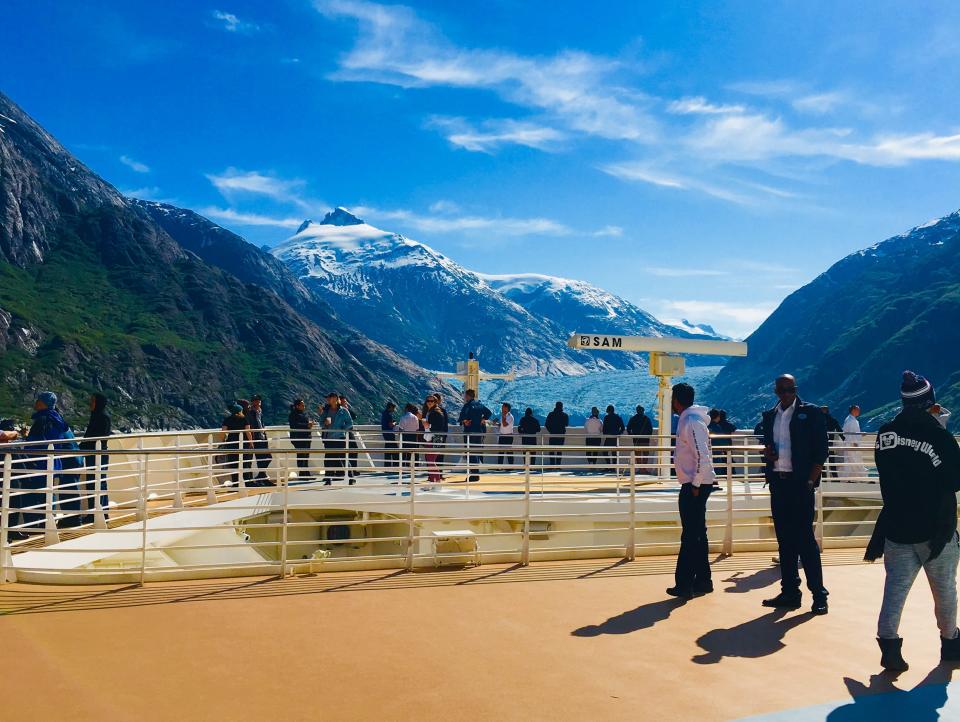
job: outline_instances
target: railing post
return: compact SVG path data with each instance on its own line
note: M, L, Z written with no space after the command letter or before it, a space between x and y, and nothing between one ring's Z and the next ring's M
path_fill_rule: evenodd
M55 461L54 454L47 454L46 459L45 486L45 511L44 534L44 544L48 546L59 543L60 540L54 512L54 497L55 493L54 480L54 467Z
M281 454L281 478L278 480L282 487L282 508L281 549L281 578L286 578L288 569L287 564L288 538L289 508L289 452Z
M731 556L733 551L733 532L734 508L733 481L730 469L732 446L723 448L728 449L726 462L727 474L725 494L726 498L726 518L724 532L724 537L722 547L722 554L726 556Z
M216 458L214 443L214 434L210 432L207 436L207 442L209 451L208 458L207 500L210 505L216 503L216 499L214 473L215 458Z
M105 511L102 501L102 486L106 480L103 478L103 470L102 455L98 453L98 444L107 444L106 439L99 442L94 442L94 470L95 474L94 489L94 500L93 504L94 512L94 528L98 530L105 530L107 527Z
M9 452L4 454L3 460L2 491L2 502L0 502L0 584L16 581L16 578L12 563L12 556L9 549L8 542L10 502L10 497L12 478L12 456Z
M815 488L815 496L817 512L817 516L816 539L819 547L822 551L824 547L824 508L823 485L822 483Z
M406 557L406 569L411 572L414 567L414 546L416 533L415 514L416 482L415 484L415 454L411 448L410 457L410 497L408 527L408 535Z
M180 509L183 508L183 503L181 487L181 440L178 433L175 437L175 448L176 452L175 457L175 486L173 504L174 508Z
M465 492L466 499L470 499L470 487L472 475L471 470L470 438L464 431L463 438L467 450L466 457L466 471Z
M138 458L139 484L139 506L143 513L142 521L141 540L141 553L139 586L144 586L145 580L146 552L148 515L147 510L147 473L149 460L141 454ZM142 439L140 445L142 449Z
M629 520L628 535L626 549L626 560L633 561L636 555L636 453L632 452L630 456L629 473Z
M137 515L137 520L146 520L146 494L140 494ZM137 454L137 469L138 477L137 479L138 487L141 487L144 481L143 454ZM143 446L143 440L142 436L137 439L137 449L142 452Z
M236 470L238 481L238 497L247 497L247 491L245 481L245 474L244 467L245 463L244 444L244 431L239 431L237 463Z
M529 451L524 451L524 514L521 557L521 565L525 566L529 565L530 542L530 515L531 510L530 487L530 475L531 471L530 464L531 460Z

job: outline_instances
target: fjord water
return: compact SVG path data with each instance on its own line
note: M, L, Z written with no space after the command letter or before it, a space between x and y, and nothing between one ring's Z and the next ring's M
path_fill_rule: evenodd
M580 376L524 377L511 382L499 381L485 381L480 384L480 397L495 414L499 413L499 403L509 402L518 421L525 408L531 407L542 422L546 413L552 410L556 401L563 401L565 410L570 416L571 424L580 425L588 415L592 406L598 406L602 415L607 404L613 404L625 421L632 415L637 404L643 405L648 416L656 422L656 403L657 379L649 375L646 370L609 370ZM701 392L710 384L722 367L718 366L689 367L685 376L674 378L673 383L685 381ZM710 406L710 398L698 396L697 402Z

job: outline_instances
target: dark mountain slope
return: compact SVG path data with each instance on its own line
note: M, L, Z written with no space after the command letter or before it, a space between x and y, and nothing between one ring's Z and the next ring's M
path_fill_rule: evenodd
M898 404L897 391L902 370L912 368L932 378L947 406L960 402L960 211L846 257L808 285L791 294L749 339L750 355L745 359L735 359L719 374L710 390L711 402L733 410L742 422L753 420L759 407L772 405L771 382L778 373L791 370L797 376L803 397L833 406L840 415L852 402L862 405L869 426L890 415Z
M83 416L87 393L102 389L112 398L119 424L143 426L219 424L225 401L241 394L264 393L269 420L281 420L291 397L303 394L315 403L331 387L353 395L360 410L371 414L384 395L420 395L426 382L423 372L402 360L396 369L371 371L345 346L272 292L240 280L181 247L150 216L84 167L12 102L0 94L0 349L0 413L26 417L34 391L42 387L61 392L66 412L75 419ZM354 341L356 349L370 349L361 341Z

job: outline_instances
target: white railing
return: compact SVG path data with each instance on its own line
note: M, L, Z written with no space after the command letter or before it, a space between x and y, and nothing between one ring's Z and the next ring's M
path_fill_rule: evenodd
M533 444L498 445L495 431L478 447L455 430L442 442L398 435L395 445L375 428L359 427L344 448L329 439L311 439L307 448L285 428L268 428L266 450L225 442L223 432L214 429L115 436L98 452L48 448L63 441L1 444L3 480L0 526L0 581L13 579L15 572L30 578L100 581L247 574L282 574L352 567L408 568L451 561L514 561L524 564L541 559L668 553L678 545L680 527L668 469L659 467L655 437L635 446L633 437L600 437L600 445L583 443L576 429L561 447L542 434ZM745 548L775 548L758 441L748 436L715 437L714 453L721 490L707 504L712 547L726 555ZM823 484L816 494L816 534L822 545L864 545L880 505L872 469L872 446L854 449L863 454L863 465L842 459L852 447L834 446ZM93 560L71 567L70 556Z

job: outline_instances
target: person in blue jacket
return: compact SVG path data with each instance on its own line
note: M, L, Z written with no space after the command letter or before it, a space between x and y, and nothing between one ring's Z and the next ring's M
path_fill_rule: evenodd
M21 510L16 524L22 527L22 532L13 537L20 536L24 533L38 533L43 531L45 516L45 494L42 490L47 484L47 474L38 474L15 478L12 488L17 491L28 490L28 493L18 493L11 501L11 506ZM27 442L52 441L65 440L70 428L56 407L58 400L57 395L50 391L44 391L37 394L35 401L31 427L26 438ZM55 455L50 463L50 456L37 454L24 468L45 471L49 468L58 473L63 470L62 459ZM31 444L25 448L27 458L31 457L30 450L55 449L64 449L64 444ZM78 494L75 487L72 494Z
M351 413L340 403L340 393L332 392L327 395L327 403L323 410L324 448L332 450L346 450L348 442L348 435L353 427L353 419ZM325 484L330 485L335 478L343 479L347 463L346 454L335 454L325 455L325 469L330 471L325 477ZM350 478L349 483L354 484L355 480Z
M492 417L492 412L476 398L476 392L472 389L466 389L465 394L465 403L460 412L458 420L462 427L464 436L471 449L468 459L467 481L479 481L479 476L475 471L482 462L482 453L473 453L472 449L482 447L485 431L485 424Z

